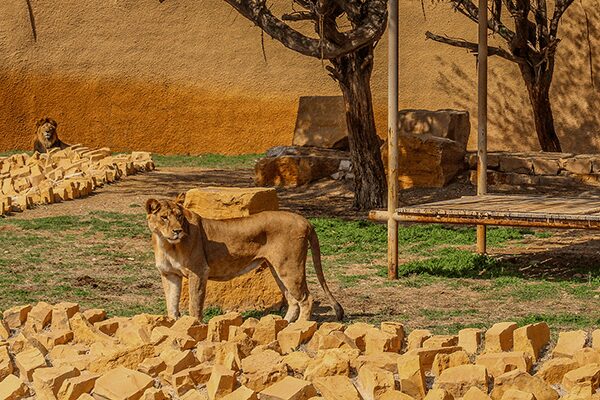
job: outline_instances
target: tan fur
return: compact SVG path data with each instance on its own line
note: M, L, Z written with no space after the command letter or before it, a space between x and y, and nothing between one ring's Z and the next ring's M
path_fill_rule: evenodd
M53 118L45 117L37 121L35 135L33 143L33 150L41 153L45 153L52 148L58 148L63 149L70 146L62 141L58 138L57 130L57 123Z
M285 320L307 319L311 318L312 300L306 282L305 265L309 244L311 249L317 277L328 298L332 303L338 319L343 319L343 309L334 298L326 284L322 270L318 238L310 222L298 214L280 211L267 211L247 217L223 220L206 219L184 208L180 202L150 199L146 204L148 226L151 231L156 264L161 274L167 305L168 315L175 318L179 317L179 305L182 277L187 276L189 280L189 315L201 318L207 280L225 281L250 271L264 262L268 264L288 304Z

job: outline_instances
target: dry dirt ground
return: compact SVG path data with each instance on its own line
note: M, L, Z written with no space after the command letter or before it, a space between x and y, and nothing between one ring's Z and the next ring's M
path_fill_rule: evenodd
M600 294L597 268L600 264L600 244L597 233L580 231L556 231L548 232L525 233L519 240L511 240L500 246L490 248L490 255L510 266L510 273L492 276L447 277L415 273L390 283L380 273L385 270L385 251L366 261L358 258L340 260L339 256L324 256L326 274L335 295L345 307L349 320L401 320L409 327L428 327L440 332L454 331L465 326L486 326L501 320L514 320L521 323L544 319L557 328L592 328L600 326ZM62 275L69 283L62 292L52 292L85 305L103 307L114 313L133 313L145 310L160 312L163 305L158 275L153 269L150 244L147 238L131 237L113 239L119 244L105 245L95 254L100 245L94 232L81 236L77 233L52 245L54 252L68 254L69 262L43 252L32 259L38 264L30 267L21 260L4 262L18 276L29 276L29 268L35 268L50 274ZM11 232L20 228L10 225L47 217L80 216L107 211L139 217L143 214L143 204L150 197L174 197L177 193L201 186L253 186L251 169L240 169L161 168L153 172L125 178L118 183L104 187L88 198L41 207L7 218L8 225L0 226L0 231ZM353 220L365 220L366 214L352 210L352 193L349 185L333 181L322 181L303 188L278 190L281 206L309 217L331 217ZM472 194L475 189L463 177L443 190L413 190L403 192L400 197L402 204L411 204ZM6 285L19 285L20 297L0 298L2 308L16 303L45 299L29 294L46 278L27 279L27 285L5 279ZM316 309L319 320L332 318L332 313L324 300ZM318 302L324 299L315 279L311 276L310 287ZM6 242L0 244L0 254L22 251ZM115 300L130 299L130 307L109 306ZM578 190L566 189L571 195L588 191L598 194L598 190L583 187ZM104 259L101 251L120 252L118 257ZM418 257L410 253L402 253L401 264ZM474 250L474 245L460 245L460 249ZM124 274L124 285L119 284L119 274ZM119 272L114 272L115 263L121 265ZM558 192L556 188L536 190ZM133 285L137 290L129 290L126 285ZM75 295L70 287L79 290Z

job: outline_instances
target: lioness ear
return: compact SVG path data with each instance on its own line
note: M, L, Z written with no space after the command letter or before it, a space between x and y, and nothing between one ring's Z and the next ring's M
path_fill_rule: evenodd
M175 201L176 204L183 206L183 205L185 201L186 194L182 192L183 193L179 193L176 198Z
M148 199L145 206L147 214L152 214L157 212L160 208L160 203L155 199Z
M54 128L57 128L58 124L55 120L51 118L47 118L48 122L54 126Z
M38 128L43 125L46 121L47 117L43 117L45 118L40 118L36 123L36 128Z

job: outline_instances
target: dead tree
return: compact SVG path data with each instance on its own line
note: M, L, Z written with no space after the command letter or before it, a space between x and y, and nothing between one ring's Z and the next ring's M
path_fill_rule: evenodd
M552 110L549 94L554 71L556 50L559 43L558 30L560 21L565 12L574 0L555 0L551 19L548 19L547 0L491 0L491 16L488 21L488 30L506 42L507 48L489 46L489 54L501 57L517 64L526 87L533 112L535 127L539 143L543 151L561 152L560 142L555 130ZM474 22L478 22L478 7L470 0L449 0L456 10ZM463 40L438 35L427 31L426 37L435 41L467 49L473 52L477 52L477 44ZM514 24L514 31L504 24L502 18L503 9L508 13Z
M326 67L333 79L337 81L342 91L345 104L350 151L355 175L355 207L363 210L384 207L387 192L387 183L380 151L380 140L376 133L370 83L373 66L373 55L375 46L385 30L387 21L387 0L291 0L292 8L298 8L278 17L273 14L267 5L266 0L224 0L242 15L251 21L271 37L277 40L290 49L307 56L320 59L330 63ZM306 35L293 27L294 22L310 22L314 26L315 36ZM349 24L348 29L342 29L342 23Z

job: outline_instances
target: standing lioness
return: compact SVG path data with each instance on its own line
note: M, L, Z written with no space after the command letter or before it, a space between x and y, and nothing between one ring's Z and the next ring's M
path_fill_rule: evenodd
M305 267L308 247L310 245L317 277L326 295L333 305L337 318L342 320L344 311L329 290L322 271L319 242L313 227L305 218L291 212L267 211L247 217L223 220L202 219L198 214L184 208L179 202L149 199L146 203L148 225L151 231L156 264L161 274L169 317L179 318L179 304L183 275L189 278L189 311L192 316L201 318L207 280L225 281L250 271L264 262L268 264L288 304L285 320L310 319L313 302L306 283Z

